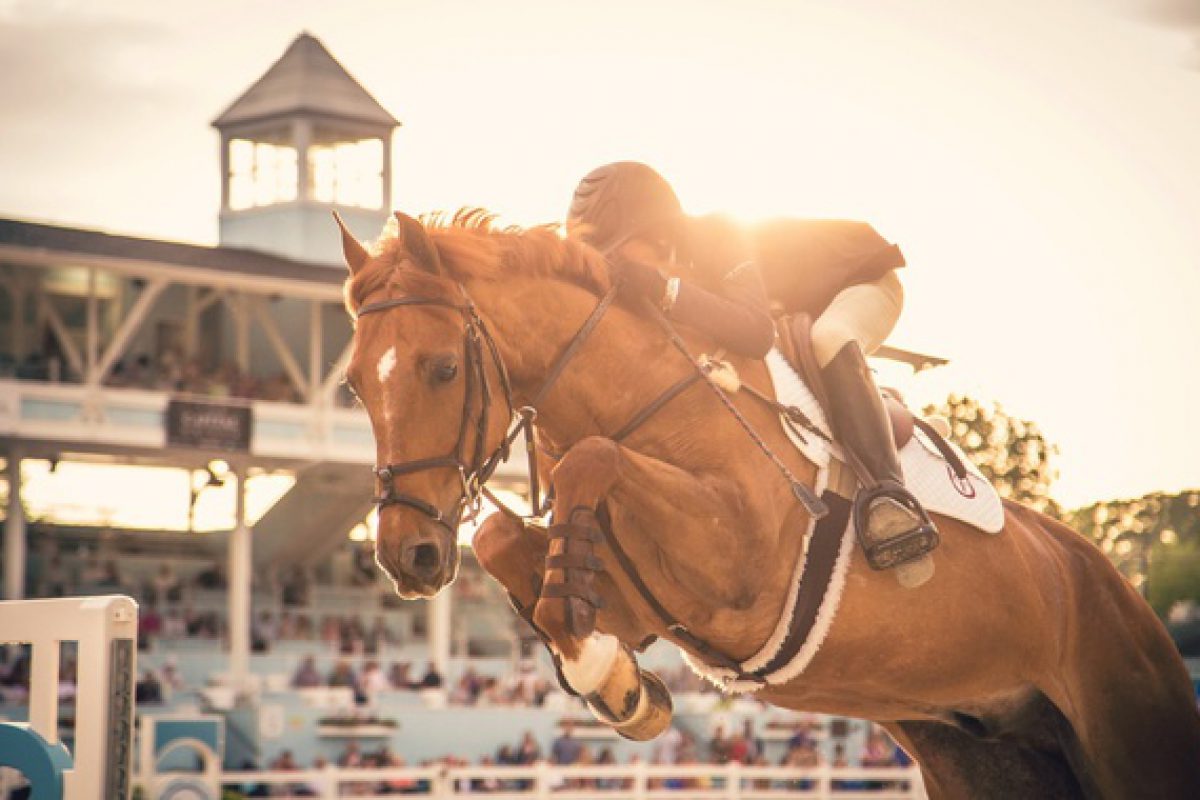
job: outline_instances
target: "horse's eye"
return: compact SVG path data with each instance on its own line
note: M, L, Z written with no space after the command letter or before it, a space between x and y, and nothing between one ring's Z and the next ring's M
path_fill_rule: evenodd
M436 382L447 383L453 380L457 376L458 370L457 364L453 361L444 361L435 365L432 372L432 376Z

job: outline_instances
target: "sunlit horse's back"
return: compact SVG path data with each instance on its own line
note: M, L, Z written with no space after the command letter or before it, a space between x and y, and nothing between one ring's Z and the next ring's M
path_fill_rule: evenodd
M495 231L480 214L429 229L399 214L397 230L370 253L345 232L348 308L359 316L349 377L370 415L378 444L380 499L379 560L406 596L432 595L454 577L457 556L453 528L504 449L513 410L534 406L543 448L554 455L555 514L548 534L500 513L488 519L474 541L478 556L543 634L569 683L600 716L628 736L643 738L663 729L671 707L660 682L637 669L630 652L653 637L671 640L700 662L742 662L769 641L788 601L809 517L794 495L711 392L686 386L618 443L610 437L694 371L657 328L618 302L599 308L611 287L598 254L546 230ZM935 577L918 590L905 590L853 553L843 598L823 643L802 674L782 685L764 685L758 696L779 705L879 720L917 757L935 797L1200 797L1200 727L1186 670L1156 617L1095 548L1068 527L1010 503L1003 533L985 537L943 517ZM736 406L795 477L811 481L817 469L788 444L771 411L740 396ZM764 389L770 384L760 362L738 363L744 383Z

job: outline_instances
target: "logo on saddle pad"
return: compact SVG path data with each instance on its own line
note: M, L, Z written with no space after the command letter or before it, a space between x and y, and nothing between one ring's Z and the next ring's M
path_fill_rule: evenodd
M973 484L967 476L959 478L954 469L949 463L945 463L945 467L948 474L949 481L956 491L965 498L972 499L976 497L976 490Z

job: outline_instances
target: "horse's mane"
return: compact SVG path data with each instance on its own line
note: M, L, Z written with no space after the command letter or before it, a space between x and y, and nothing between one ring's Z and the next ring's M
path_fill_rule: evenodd
M409 258L395 221L391 220L370 251L372 256L364 269L347 279L344 288L346 306L353 315L368 295L389 286L413 292L443 292L450 287L445 278L457 281L499 281L511 277L544 277L574 284L596 293L604 293L611 284L605 258L575 235L563 236L555 224L524 228L514 226L498 227L495 214L480 208L463 208L451 215L439 213L420 218L440 259L444 276L437 276L414 265Z

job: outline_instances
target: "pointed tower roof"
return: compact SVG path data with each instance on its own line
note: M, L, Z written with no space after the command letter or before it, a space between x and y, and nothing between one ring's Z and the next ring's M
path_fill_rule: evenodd
M275 64L212 123L216 129L239 123L302 112L315 112L395 127L401 124L387 111L343 68L318 39L305 32L298 37Z

